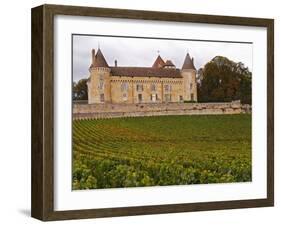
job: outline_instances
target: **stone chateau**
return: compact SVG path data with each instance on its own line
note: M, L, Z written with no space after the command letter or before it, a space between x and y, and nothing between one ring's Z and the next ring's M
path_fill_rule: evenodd
M197 94L196 71L193 58L187 53L181 69L175 67L175 66L171 60L164 61L159 54L151 67L119 67L115 59L115 66L109 66L105 58L100 49L98 49L96 53L94 49L92 51L92 62L89 69L90 75L87 83L88 89L88 104L103 103L119 104L154 103L177 103L187 101L197 101Z

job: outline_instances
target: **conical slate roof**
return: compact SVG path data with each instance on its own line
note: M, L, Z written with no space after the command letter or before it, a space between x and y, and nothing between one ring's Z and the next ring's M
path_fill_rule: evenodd
M94 57L92 64L93 67L109 67L100 49L99 48L95 56Z
M194 67L193 59L191 59L189 53L187 53L187 54L184 61L182 68L183 69L189 69L196 70L195 65Z
M155 61L153 65L152 64L152 68L162 68L165 64L164 60L162 59L160 55L159 54Z

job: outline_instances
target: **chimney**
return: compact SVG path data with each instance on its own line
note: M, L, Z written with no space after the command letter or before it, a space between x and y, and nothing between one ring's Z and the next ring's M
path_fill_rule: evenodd
M115 67L117 67L117 60L115 60Z
M95 53L95 49L92 49L92 65L94 63Z

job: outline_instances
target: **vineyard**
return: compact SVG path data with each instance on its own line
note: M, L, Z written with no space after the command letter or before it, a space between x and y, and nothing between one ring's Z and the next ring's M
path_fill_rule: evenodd
M251 115L247 114L235 115L183 116L168 116L88 120L73 120L73 189L87 189L168 185L202 184L211 183L222 183L251 181Z

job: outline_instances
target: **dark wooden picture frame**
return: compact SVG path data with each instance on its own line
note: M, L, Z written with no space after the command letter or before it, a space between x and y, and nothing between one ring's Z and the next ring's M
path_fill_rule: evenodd
M83 7L52 5L43 5L32 9L32 123L32 188L31 213L32 217L45 221L56 220L90 218L153 214L195 211L227 209L274 206L274 19L268 19L204 15L130 10ZM54 211L54 149L53 147L54 111L54 22L54 15L87 16L149 20L203 23L214 24L266 27L267 31L267 198L263 199L255 199L232 201L204 202L205 203L189 203L162 205L96 209L61 211Z

